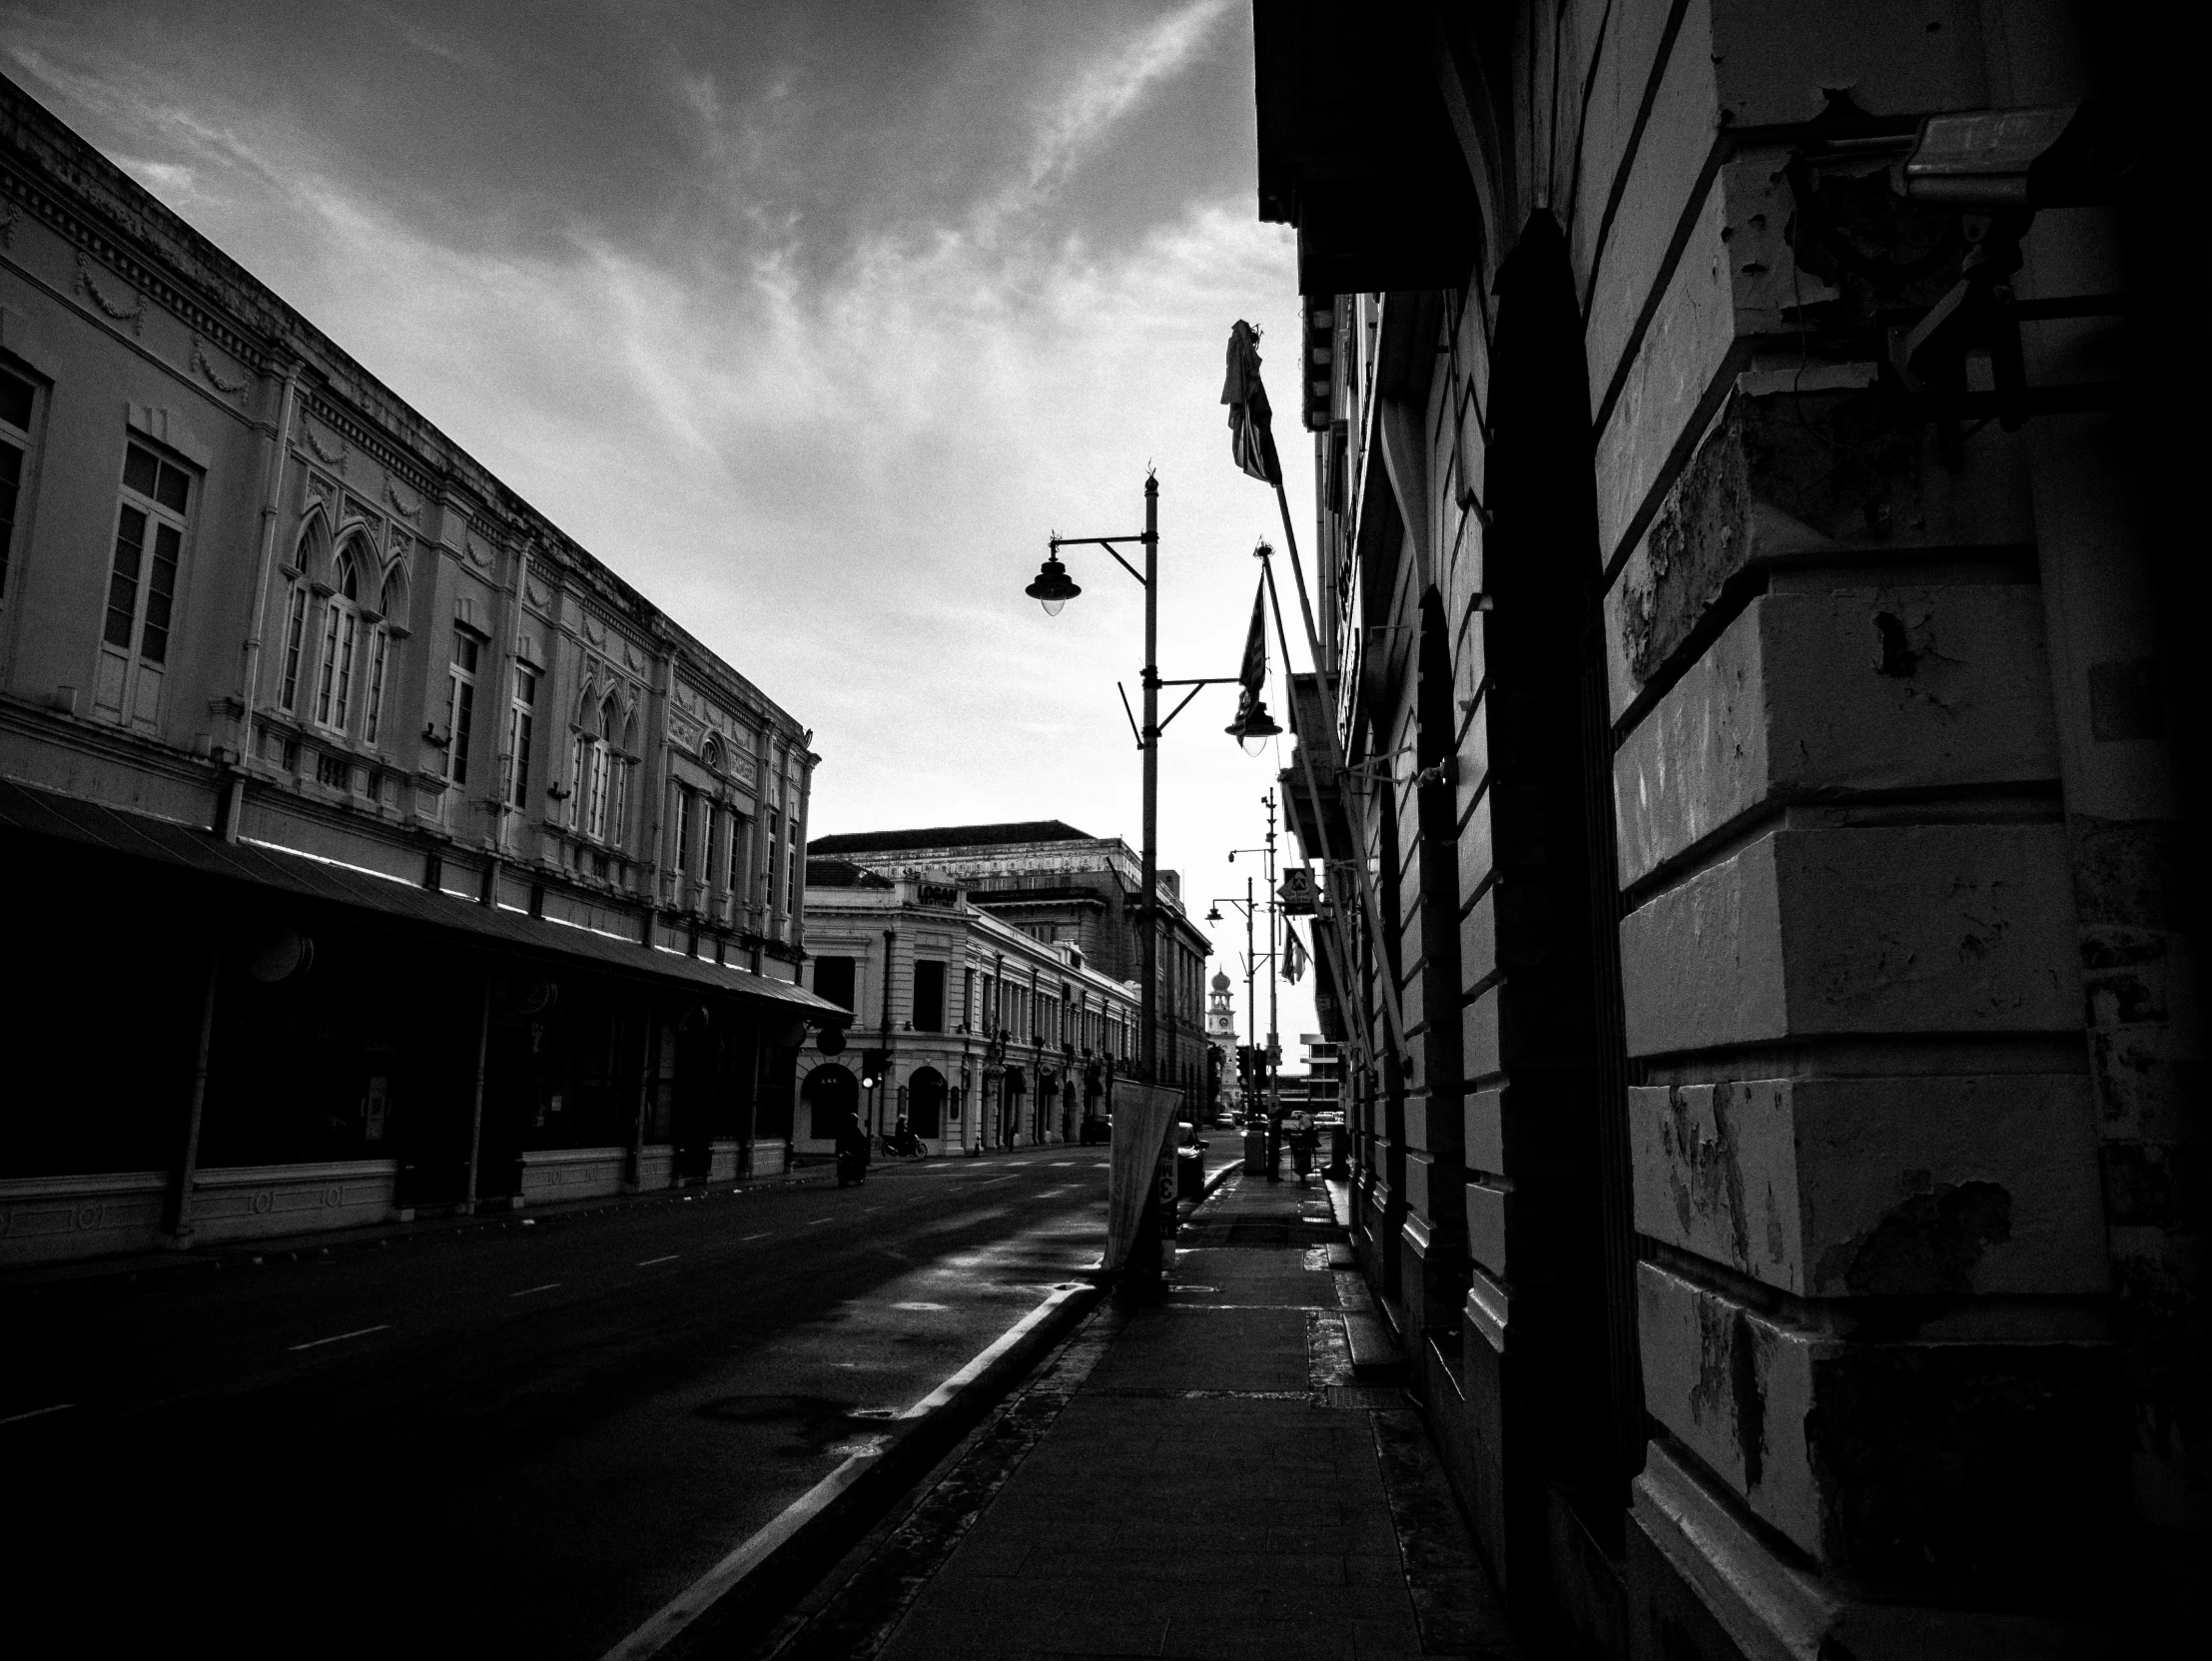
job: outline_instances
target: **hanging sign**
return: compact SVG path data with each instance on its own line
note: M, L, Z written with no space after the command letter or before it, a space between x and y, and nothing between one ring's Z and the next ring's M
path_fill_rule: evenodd
M1316 910L1316 898L1311 873L1302 867L1292 867L1284 872L1278 892L1278 898L1283 914L1289 916L1312 916Z

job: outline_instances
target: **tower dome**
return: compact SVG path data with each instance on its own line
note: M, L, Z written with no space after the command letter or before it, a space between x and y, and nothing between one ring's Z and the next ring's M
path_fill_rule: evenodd
M1225 992L1231 987L1230 979L1225 972L1217 971L1211 980L1211 987L1216 992Z

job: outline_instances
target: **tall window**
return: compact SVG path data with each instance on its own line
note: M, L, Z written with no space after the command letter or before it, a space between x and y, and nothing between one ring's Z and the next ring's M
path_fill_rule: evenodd
M751 897L746 879L749 869L748 852L751 823L746 816L733 810L725 848L726 866L723 878L725 885L740 902L750 904Z
M625 840L628 786L637 746L637 725L634 713L624 722L618 749L616 743L617 707L611 697L605 709L605 730L607 743L614 752L609 763L612 771L611 796L606 837L609 842L618 846Z
M819 997L849 1010L855 1010L856 960L850 956L826 956L815 959L815 975L814 990Z
M289 712L296 712L300 674L304 649L305 630L309 599L305 584L296 582L291 588L284 634L281 704Z
M373 744L378 741L383 717L389 660L396 648L395 631L403 632L403 627L393 620L404 614L405 590L402 574L395 569L384 584L379 605L383 616L373 632L363 737L367 743Z
M798 845L798 820L796 815L788 815L786 819L786 875L784 905L787 915L797 917L799 910L799 888L802 866Z
M729 809L715 807L710 804L708 808L708 831L706 859L702 875L709 884L719 886L727 869L727 848L733 816Z
M626 807L627 768L613 750L620 716L619 694L611 690L595 712L586 707L575 745L576 788L578 797L577 822L584 835L596 840L620 842Z
M333 592L327 603L315 720L322 725L343 732L348 724L355 671L355 659L360 618L358 602L358 570L351 550L340 552L334 569Z
M94 704L114 719L153 722L165 663L192 484L189 473L135 442L128 445L103 634L103 655Z
M13 375L0 371L0 600L6 596L20 492L25 475L35 398L33 386Z
M944 1028L946 975L946 964L940 961L916 960L914 967L912 1025L917 1032L942 1032Z
M527 805L527 791L534 721L534 702L538 672L518 660L514 666L507 735L508 773L504 798L509 808L524 809Z
M698 811L695 794L689 787L678 785L677 790L674 860L677 871L689 875L693 867L692 850L695 823Z
M449 673L446 725L449 740L445 756L447 781L456 786L465 786L480 643L477 637L465 630L456 628L453 635L453 650Z
M762 854L763 906L772 908L776 894L774 863L781 838L780 814L772 808L766 812L766 832Z

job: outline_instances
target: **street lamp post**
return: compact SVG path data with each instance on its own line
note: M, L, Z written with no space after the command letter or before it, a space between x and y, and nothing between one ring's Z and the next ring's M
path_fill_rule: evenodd
M1059 556L1065 546L1102 545L1144 589L1144 638L1141 689L1142 723L1131 722L1142 757L1141 846L1140 1069L1145 1083L1161 1084L1158 1050L1157 965L1159 918L1157 883L1157 743L1162 731L1205 685L1237 683L1239 676L1161 679L1156 664L1158 597L1157 480L1148 472L1144 486L1145 508L1144 530L1134 535L1076 537L1051 536L1048 557L1024 592L1041 602L1048 615L1057 615L1067 602L1081 593ZM1166 685L1191 688L1163 720L1158 713L1158 691ZM1141 572L1122 556L1115 544L1138 540L1143 548ZM1230 732L1241 741L1246 734L1233 725Z

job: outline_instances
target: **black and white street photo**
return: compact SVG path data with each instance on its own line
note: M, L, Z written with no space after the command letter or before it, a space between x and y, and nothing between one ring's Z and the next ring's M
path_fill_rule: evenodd
M2129 1661L2212 1646L2212 701L2186 639L2212 606L2199 480L2212 433L2212 148L2185 9L1992 0L0 0L0 1650L26 1656L520 1657L574 1661Z

